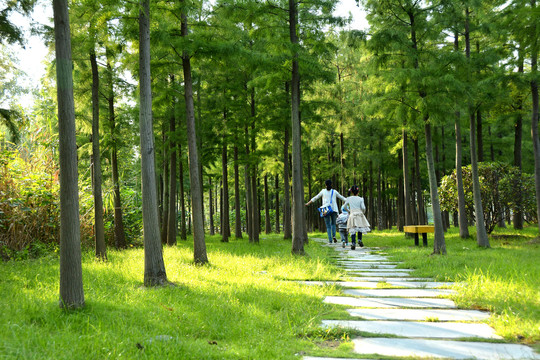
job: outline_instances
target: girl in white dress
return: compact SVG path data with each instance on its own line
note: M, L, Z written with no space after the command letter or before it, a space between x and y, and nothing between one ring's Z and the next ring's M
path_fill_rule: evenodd
M364 214L366 210L364 199L358 196L359 190L358 185L353 185L349 191L354 195L347 198L344 207L349 208L349 216L347 224L347 228L348 232L351 237L351 249L354 250L356 246L356 236L358 233L358 245L362 247L364 246L362 239L362 234L365 233L370 232L370 225Z

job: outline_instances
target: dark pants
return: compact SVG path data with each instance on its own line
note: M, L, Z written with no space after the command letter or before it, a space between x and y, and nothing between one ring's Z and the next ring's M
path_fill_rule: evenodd
M358 232L360 233L354 234L351 235L351 240L352 244L356 244L356 235L358 235L358 241L359 243L362 242L362 233Z

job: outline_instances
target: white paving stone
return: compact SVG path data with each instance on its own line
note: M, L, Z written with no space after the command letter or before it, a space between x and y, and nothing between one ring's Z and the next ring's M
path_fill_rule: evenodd
M448 339L471 338L500 339L502 338L495 334L494 330L486 324L451 322L420 322L398 321L358 321L336 320L323 320L323 327L336 327L349 328L361 331L377 334L383 334L401 336L412 338L425 338Z
M323 300L326 303L358 307L379 308L456 308L455 304L452 300L439 298L358 298L342 296L328 296Z
M367 320L396 320L419 321L482 321L488 319L490 315L489 313L475 310L440 309L391 309L369 308L363 309L348 309L349 314L354 317L360 317Z
M400 274L401 277L397 277L375 276L370 276L352 277L348 277L348 281L358 281L363 282L361 281L380 282L425 282L431 280L428 278L420 278L408 277L408 274L405 274L405 277L401 276L404 274ZM371 273L366 275L373 275ZM445 284L443 281L441 284ZM447 283L450 284L452 283Z
M360 289L350 289L342 291L344 292L342 293L353 296L370 297L434 297L451 295L456 293L456 290L446 289L368 289L364 290Z
M346 263L348 264L342 264L345 268L346 269L350 269L355 270L360 269L362 270L367 268L370 269L394 269L398 266L396 264L392 264L372 263L364 263L360 262L356 264Z
M535 359L540 359L540 355L536 353L530 348L524 345L474 342L449 341L439 340L411 339L364 338L352 339L355 346L355 352L359 354L378 354L382 356L395 357L434 358L457 359L500 360Z
M340 257L337 259L352 261L352 262L371 261L391 261L386 257L385 257L379 255L375 255L367 254L365 255L353 257Z
M351 273L348 275L359 275L356 277L350 277L348 278L367 277L388 278L402 277L406 278L410 276L409 272L405 272L401 271L398 272L394 271L387 272L375 271L367 271L363 270L365 271L360 271ZM397 269L400 270L404 270L402 269Z
M414 282L402 281L386 281L382 282L378 281L371 281L367 280L365 281L302 281L301 283L308 285L317 285L321 286L326 285L333 285L340 286L346 288L364 288L375 289L380 288L381 283L388 285L399 287L410 288L417 288L421 289L423 288L430 289L437 288L445 286L450 286L454 283L423 282L419 281Z
M379 272L388 274L403 273L408 273L413 271L412 269L408 269L396 268L388 269L374 268L368 267L370 268L363 268L347 269L343 269L349 272Z

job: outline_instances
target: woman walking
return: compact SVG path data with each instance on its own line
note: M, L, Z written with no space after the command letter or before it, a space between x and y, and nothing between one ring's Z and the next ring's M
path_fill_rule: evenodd
M364 246L362 239L362 234L370 231L370 225L364 214L366 210L364 199L358 196L359 190L358 185L353 185L349 191L354 195L347 197L344 207L349 209L349 216L347 224L347 229L350 236L351 234L351 248L353 251L356 247L356 236L358 233L358 244L361 248Z
M346 201L346 198L340 194L337 190L332 189L332 181L329 179L325 181L326 188L322 190L315 196L311 200L306 203L306 207L322 197L322 207L330 206L332 210L331 212L324 216L324 220L326 226L329 243L337 243L336 234L336 221L338 214L339 208L337 202L337 198L341 199L342 201Z

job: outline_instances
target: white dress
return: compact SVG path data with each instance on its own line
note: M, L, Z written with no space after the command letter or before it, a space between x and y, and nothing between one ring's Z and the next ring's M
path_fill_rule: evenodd
M349 196L344 205L346 207L349 209L349 216L347 224L348 231L350 235L358 233L366 233L371 231L369 222L368 221L364 214L366 209L363 198L358 196Z

